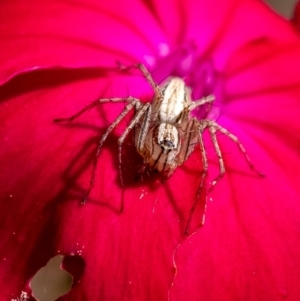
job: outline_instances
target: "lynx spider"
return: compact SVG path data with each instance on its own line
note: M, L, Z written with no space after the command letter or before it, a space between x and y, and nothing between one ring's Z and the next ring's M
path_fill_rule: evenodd
M122 190L124 189L124 182L122 172L122 146L125 139L133 128L135 132L134 141L138 153L143 157L144 161L139 173L140 176L145 170L148 165L151 170L156 170L163 174L163 181L167 180L173 173L176 168L184 163L193 151L196 144L199 144L201 153L203 168L200 183L190 211L185 231L186 235L188 233L194 211L198 202L208 170L208 162L202 135L205 129L209 131L215 152L218 158L220 173L212 182L208 192L211 192L224 175L225 169L222 153L220 149L216 133L221 132L238 145L250 168L261 176L265 176L255 169L244 147L237 137L214 121L209 119L202 119L198 120L190 115L191 111L197 107L207 104L212 104L215 99L213 94L195 101L191 101L191 92L182 79L177 77L169 77L161 88L156 84L149 72L143 64L137 64L130 67L120 67L123 69L136 68L140 70L154 91L154 97L152 102L141 103L141 100L130 96L126 98L104 98L96 100L89 105L70 117L54 119L54 122L69 122L74 120L88 110L100 104L111 102L116 103L123 102L127 102L126 106L119 116L110 125L100 139L94 160L89 187L81 204L85 204L95 183L95 174L99 157L102 147L108 136L112 131L131 110L135 108L135 115L118 140L118 147L119 171ZM205 202L202 224L204 224L206 206ZM124 205L123 196L122 198L121 211L123 211Z

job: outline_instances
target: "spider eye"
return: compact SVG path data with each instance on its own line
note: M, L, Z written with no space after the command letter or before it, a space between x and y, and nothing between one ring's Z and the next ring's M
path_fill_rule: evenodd
M175 148L175 144L170 140L164 139L164 140L160 142L161 147L165 149L173 149Z
M164 151L168 151L176 149L178 146L178 133L177 129L173 125L164 123L160 124L157 130L158 130L157 139L158 139L157 142L161 147Z

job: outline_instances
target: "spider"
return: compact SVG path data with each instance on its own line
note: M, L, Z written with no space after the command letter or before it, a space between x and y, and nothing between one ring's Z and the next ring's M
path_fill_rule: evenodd
M95 183L95 174L99 157L102 147L108 136L112 131L131 110L135 108L135 115L118 140L118 154L120 179L122 190L124 189L124 182L122 172L122 146L125 139L131 130L134 129L134 143L137 151L143 159L143 163L138 173L141 175L145 170L147 166L152 170L156 170L163 175L162 182L166 181L173 173L177 167L183 164L194 150L195 145L199 144L202 158L202 169L201 178L197 193L190 210L185 232L188 234L192 218L194 212L202 190L208 170L208 163L202 135L206 129L209 131L215 152L218 158L220 173L212 182L208 192L211 192L224 175L225 169L222 153L220 149L216 133L221 132L234 142L235 142L244 156L250 168L261 176L265 176L255 169L244 147L237 137L214 121L209 119L198 119L191 116L191 111L197 107L202 106L207 104L211 105L215 99L213 94L195 101L191 101L191 92L182 79L178 77L170 77L161 87L156 84L146 67L142 64L137 64L127 69L134 67L139 69L155 92L152 102L142 103L140 99L131 96L124 98L104 98L96 100L89 105L70 117L54 119L54 122L69 122L74 120L88 110L100 104L111 102L115 103L122 102L128 103L118 117L114 120L101 137L98 144L97 151L94 158L89 187L81 203L85 204ZM205 203L202 224L204 224L206 205ZM123 197L122 196L121 211L123 211L124 205Z

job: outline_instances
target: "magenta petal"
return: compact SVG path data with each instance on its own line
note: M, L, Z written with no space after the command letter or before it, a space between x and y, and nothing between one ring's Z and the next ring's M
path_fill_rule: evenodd
M263 40L275 40L286 44L298 42L298 36L291 28L290 23L278 16L271 13L270 8L256 1L250 0L246 0L235 6L231 14L227 20L226 27L223 27L222 38L220 38L215 46L214 53L216 68L224 71L228 60L236 50L248 44ZM260 16L254 20L254 16ZM252 16L247 19L246 16Z

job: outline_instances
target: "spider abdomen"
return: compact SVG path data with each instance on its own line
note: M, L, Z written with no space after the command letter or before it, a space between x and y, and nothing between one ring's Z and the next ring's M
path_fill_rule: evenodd
M172 124L178 123L180 121L183 111L186 106L186 86L184 82L181 78L174 77L169 80L166 84L163 90L163 99L160 105L158 113L158 117L160 122Z

